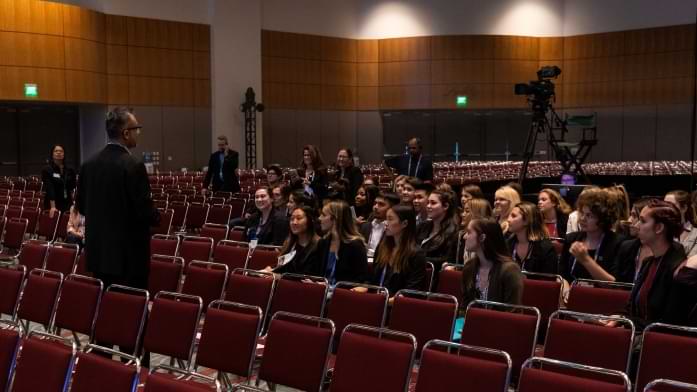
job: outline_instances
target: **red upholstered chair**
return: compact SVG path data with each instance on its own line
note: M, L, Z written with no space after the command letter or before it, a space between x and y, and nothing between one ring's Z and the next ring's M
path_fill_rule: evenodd
M21 265L0 265L0 315L4 314L9 316L14 319L17 309L22 288L27 271L26 267Z
M193 260L208 262L211 258L213 247L213 241L211 238L207 238L194 236L184 236L181 243L178 255L184 259L185 265L185 270L188 274L188 266Z
M76 244L70 244L66 243L54 242L48 247L44 267L45 269L62 273L66 276L73 273L76 269L76 265L78 260L79 248Z
M218 242L215 248L213 256L213 261L219 263L227 265L230 270L234 270L240 268L245 268L250 252L249 243L245 242L228 240L224 240Z
M87 345L83 352L78 353L75 369L71 382L71 392L91 392L95 391L106 392L135 392L139 381L140 365L138 358L115 351L94 345ZM107 358L103 355L96 355L95 352L99 352L111 356L115 355L124 361L124 362Z
M241 218L245 212L246 204L246 199L231 198L226 201L227 205L231 206L231 213L230 218L232 219L237 218Z
M55 213L52 219L49 211L43 211L40 215L38 219L38 226L36 232L37 238L42 238L48 241L53 241L55 238L59 222L61 215L60 213Z
M70 217L70 213L66 211L61 214L60 215L56 232L55 239L65 240L67 236L67 228Z
M631 392L631 383L626 375L622 372L592 367L566 362L534 357L526 360L522 368L517 391L522 392L556 391L573 392ZM562 373L546 370L548 366L556 369L565 368L569 372ZM599 378L612 378L614 382L599 381ZM583 374L583 376L564 374L566 373Z
M520 306L484 301L473 301L467 306L461 340L462 344L477 346L500 350L508 353L511 357L513 369L512 377L516 380L520 368L524 361L533 356L536 345L540 320L540 313L538 309L532 307ZM507 328L501 328L504 324Z
M190 203L189 206L185 221L185 230L192 233L197 231L206 223L210 205L203 203Z
M432 290L435 267L434 267L433 263L430 262L426 262L426 272L424 276L424 279L421 285L421 290L426 292L430 292Z
M327 279L306 275L291 274L285 273L278 279L271 303L271 309L269 314L273 316L276 312L281 311L317 317L322 317L325 303L327 295L328 287Z
M334 291L330 302L328 306L327 317L333 321L337 330L342 331L348 324L360 324L375 327L382 327L385 319L389 292L383 287L367 285L361 285L349 282L338 282ZM362 287L368 289L368 292L362 293L351 291L353 287ZM338 343L339 335L338 333L335 337L335 343Z
M156 255L176 256L180 245L180 240L178 236L172 235L167 235L157 234L153 235L150 241L150 254L153 255L158 254Z
M160 210L160 221L157 227L151 228L151 233L154 235L169 235L172 230L172 225L174 214L174 210L165 208Z
M221 240L227 240L229 229L227 225L215 224L211 223L207 223L203 225L199 234L202 237L212 238L214 243L214 244L218 244Z
M181 292L187 294L201 297L205 309L213 301L223 298L224 293L228 277L228 267L223 264L199 261L193 261L189 264L189 268L184 281Z
M172 230L176 232L180 231L184 226L186 219L187 211L188 213L189 204L184 201L173 201L172 197L170 197L170 201L168 207L173 210Z
M28 222L26 219L18 218L11 218L6 216L6 222L4 226L4 234L2 237L2 243L0 249L0 259L12 258L16 256L23 243L24 237L27 230Z
M334 324L331 320L315 317L284 312L278 312L271 319L257 381L262 380L272 384L278 384L306 391L321 391L327 364L327 360L335 331ZM302 361L288 361L298 353L302 353Z
M20 324L7 320L0 320L0 390L5 391L9 382L9 377L14 366L22 335L22 330Z
M242 226L234 226L230 231L228 236L230 240L237 241L244 241L245 239L245 228Z
M572 283L569 295L567 309L573 311L584 313L589 313L611 315L624 313L634 284L614 282L607 282L582 279L578 279Z
M35 322L41 324L47 329L51 325L59 294L63 281L63 275L60 273L39 269L35 269L30 271L23 289L21 295L17 312L17 319L26 321L25 329L30 332L30 323Z
M137 356L146 316L149 299L149 293L145 290L117 285L110 285L101 299L94 331L90 343L97 344L101 346L118 345L121 352L127 353Z
M9 390L16 392L59 391L64 392L68 390L68 382L72 372L76 351L75 343L68 339L35 331L29 333L28 337L23 341L21 350L18 356L12 382Z
M416 339L412 334L390 330L351 324L344 329L342 335L331 384L331 392L364 391L401 392L408 390L416 348Z
M39 269L43 268L49 244L47 241L32 240L28 240L23 242L19 253L17 257L19 265L25 265L28 270Z
M150 269L148 277L148 291L152 294L156 294L161 291L178 292L184 269L184 260L180 257L160 255L157 254L150 257Z
M262 270L268 266L275 268L278 264L278 257L280 254L280 247L264 245L258 245L252 249L245 268L256 270Z
M12 219L13 218L21 218L22 213L23 209L22 204L23 204L23 200L19 199L19 205L16 201L13 205L13 200L11 200L7 207L5 211L5 215L8 220Z
M508 392L511 370L511 361L509 355L503 351L463 345L441 340L431 340L425 344L422 352L415 392L448 391L490 392L497 391Z
M450 295L415 291L411 290L400 290L395 295L389 322L389 329L407 332L415 336L417 340L417 356L424 344L433 339L450 340L453 334L453 328L458 309L458 300Z
M83 248L79 255L75 270L75 273L81 275L87 276L91 276L91 274L87 269L87 259L86 252Z
M26 219L27 219L28 223L27 228L27 234L30 234L32 236L35 234L37 225L39 219L40 209L37 207L30 206L32 207L25 206L23 209L20 217Z
M208 203L212 205L212 206L224 204L226 201L226 197L222 197L215 196L211 197L208 197L207 199ZM215 223L217 222L212 222Z
M206 223L211 223L215 224L228 225L229 223L232 211L232 207L230 205L226 205L221 203L211 205L207 218Z
M676 381L672 380L663 379L659 379L651 382L644 388L643 392L697 392L697 384L690 384Z
M259 335L262 321L262 312L259 307L218 300L211 303L207 311L205 321L196 353L195 363L192 368L196 371L198 366L214 369L220 372L228 373L247 378L251 377L257 344L257 339Z
M442 294L448 294L453 296L456 298L463 298L462 283L462 271L463 265L455 264L449 264L443 264L443 265L439 273L438 284L435 291ZM451 267L454 269L446 269L446 267Z
M168 203L169 202L165 199L153 199L153 207L154 207L161 211L161 215L162 213L162 211L167 209Z
M226 301L234 302L248 305L257 306L262 310L262 323L266 318L269 310L273 292L276 284L276 280L273 274L259 271L240 269L235 270L230 274L225 297Z
M562 284L563 280L561 276L557 275L527 272L523 272L525 278L523 282L524 287L522 298L522 305L535 307L541 312L541 321L540 330L538 336L538 342L543 343L550 315L558 310L562 299Z
M39 208L41 204L42 200L38 198L22 196L25 197L24 205L23 205L26 210L27 207L32 208Z
M65 329L75 333L91 336L93 332L96 318L103 292L103 284L102 280L80 275L73 274L66 277L61 288L52 330L56 333L60 330Z
M150 373L145 384L144 392L193 392L222 391L219 381L213 377L206 376L196 373L163 365L150 369ZM167 373L159 373L163 371Z
M143 344L145 351L165 355L175 359L190 362L193 352L197 329L202 311L202 299L197 296L161 291L155 295L149 315L147 327Z
M635 385L637 391L641 391L649 382L658 379L668 379L697 385L697 371L695 371L695 358L697 358L697 328L684 327L655 323L645 328L643 335L642 346L637 377Z

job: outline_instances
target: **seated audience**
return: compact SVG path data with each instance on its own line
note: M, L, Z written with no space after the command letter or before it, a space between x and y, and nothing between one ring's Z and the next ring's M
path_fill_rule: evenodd
M314 210L307 206L295 208L290 217L290 233L283 245L279 259L280 265L274 269L267 267L265 271L281 274L285 273L306 274L312 274L317 272L317 255L316 251L320 238L316 231L317 221Z
M630 212L630 207L629 196L624 186L622 185L614 185L604 189L608 194L611 205L615 211L616 220L613 229L617 234L626 239L628 236L626 224L629 218Z
M287 211L292 211L297 208L307 206L312 208L316 208L316 202L315 198L311 195L306 193L303 189L296 189L291 192L288 199L287 207Z
M272 189L277 186L280 186L282 183L282 177L283 173L281 167L277 165L270 165L267 169L267 179L268 187Z
M420 225L417 235L417 241L426 254L427 261L433 262L436 274L440 270L443 263L454 261L456 256L456 247L458 231L458 224L453 193L434 190L429 196L427 210L429 220Z
M394 183L393 191L399 195L401 196L403 189L404 184L405 184L408 177L404 175L400 175L395 178Z
M270 245L274 245L278 246L282 245L288 234L288 222L287 217L278 211L273 205L270 191L267 187L263 187L256 190L255 195L255 204L257 211L245 220L245 241L251 241L256 240L258 244Z
M369 220L369 218L373 210L373 207L375 200L379 194L379 188L373 185L365 185L365 184L359 187L355 197L354 208L357 223L361 225Z
M460 192L461 194L461 207L465 208L464 207L467 202L472 199L484 199L485 197L481 189L478 185L474 184L468 184L463 186L462 187Z
M402 205L412 206L413 201L414 197L414 193L417 186L419 186L424 183L416 177L409 177L403 185L401 195L400 193L401 201Z
M329 201L322 209L319 219L322 232L326 234L319 242L317 247L318 267L313 274L327 278L328 282L332 286L341 281L355 282L359 283L365 281L367 270L367 257L366 246L353 221L348 204L343 201Z
M353 205L358 188L361 186L364 180L363 175L360 168L356 167L354 164L353 154L351 149L347 148L343 148L338 151L336 165L335 180L345 179L347 182L344 193L347 202L351 205Z
M397 194L390 192L385 193L380 193L376 198L373 207L373 211L371 220L363 223L360 227L359 231L365 240L366 240L368 257L373 257L375 251L383 236L385 225L386 214L388 209L400 203L400 199Z
M575 208L568 216L566 232L568 234L574 232L580 231L579 225L579 221L578 217L579 215L578 202L581 198L586 197L593 193L602 193L603 191L600 187L594 186L585 187L579 195L575 205Z
M686 254L690 257L697 254L697 230L695 230L696 219L689 193L681 190L670 191L665 197L664 200L673 204L679 209L681 215L681 219L684 229L679 238L679 241L685 249Z
M508 231L508 223L507 219L513 207L521 201L519 193L513 188L509 186L504 186L495 191L494 208L494 215L501 226L501 227L505 235Z
M85 217L78 212L77 208L73 205L70 209L70 213L68 222L67 227L67 235L65 239L65 243L72 243L77 244L81 249L84 244L85 226Z
M652 255L651 249L648 245L642 244L638 236L638 232L640 220L639 219L642 209L649 203L650 199L644 198L634 203L630 212L627 230L629 238L622 242L618 249L616 259L617 271L615 277L618 282L633 283L636 279L643 263L646 258Z
M459 264L467 262L476 255L472 252L466 252L464 245L464 236L466 233L469 222L475 219L488 219L492 218L492 209L490 204L486 199L480 198L475 198L467 201L463 207L461 222L460 227L462 228L458 234L457 243L456 258L455 263Z
M414 209L416 214L416 221L417 229L423 223L427 221L428 217L427 207L428 205L428 198L430 194L433 190L433 186L429 183L423 183L424 182L415 186L414 195L412 203Z
M299 187L305 190L305 192L315 197L320 205L323 199L327 196L329 180L326 167L324 163L320 152L317 146L311 145L306 145L303 149L303 159L300 168L290 172L291 176L291 182L295 184L294 187Z
M512 254L512 260L519 264L523 271L539 273L558 274L558 258L553 245L549 239L542 223L541 214L534 204L527 202L521 202L513 208L508 218L508 230L512 235L507 239L507 244Z
M538 195L538 201L537 205L543 216L544 224L547 230L549 237L556 238L564 238L567 232L568 215L572 212L571 208L556 190L545 188L540 191Z
M272 199L274 208L276 208L279 213L285 216L287 216L289 213L287 205L289 201L290 193L290 188L286 185L279 185L272 188Z

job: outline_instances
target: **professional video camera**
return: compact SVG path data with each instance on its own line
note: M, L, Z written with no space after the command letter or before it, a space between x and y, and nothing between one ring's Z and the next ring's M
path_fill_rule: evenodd
M551 79L557 78L561 73L561 69L556 66L546 66L541 68L537 72L538 80L527 83L521 83L515 84L514 91L515 95L525 95L530 96L529 101L532 103L533 111L543 113L547 111L551 99L555 94L555 86Z

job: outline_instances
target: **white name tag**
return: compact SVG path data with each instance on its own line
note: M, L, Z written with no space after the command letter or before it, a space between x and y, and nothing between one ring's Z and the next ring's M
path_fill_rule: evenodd
M61 178L59 173L53 173L53 177L59 179Z

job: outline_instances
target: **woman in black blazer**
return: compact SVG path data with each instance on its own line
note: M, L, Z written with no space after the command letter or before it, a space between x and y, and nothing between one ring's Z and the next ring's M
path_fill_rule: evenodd
M283 246L279 259L281 265L275 268L268 267L263 271L278 273L312 274L314 266L316 266L317 249L320 238L316 231L316 218L314 210L308 206L302 206L294 209L291 214L290 219L290 233Z
M368 282L373 285L385 287L388 291L391 300L398 291L403 289L424 290L423 284L426 273L426 260L423 252L416 243L416 214L411 206L397 205L390 208L387 213L384 237L377 249L373 273ZM353 288L354 291L366 292L367 288Z
M73 192L76 186L76 174L75 170L65 165L65 152L63 146L59 145L54 145L51 151L51 157L48 161L48 165L42 169L42 174L43 188L45 192L44 205L44 209L49 211L50 216L53 217L55 213L61 213L69 210L73 203Z
M255 205L258 211L256 212L245 221L245 236L246 241L256 240L258 244L281 246L287 237L289 227L287 219L284 214L273 207L271 196L271 192L268 188L264 187L256 190L255 195Z
M352 218L350 208L345 201L330 201L322 209L319 219L321 228L326 234L318 243L317 252L317 263L313 275L326 277L332 287L339 281L346 281L359 283L365 280L367 269L367 252L363 238L358 232Z
M300 168L295 171L291 171L291 176L292 188L303 188L308 193L314 196L320 205L328 193L329 178L327 173L327 169L324 163L319 149L313 145L306 145L303 149L303 159Z
M558 274L558 258L551 241L547 238L547 234L542 225L541 213L534 204L527 202L521 202L514 207L508 217L509 231L512 235L508 238L507 243L513 259L521 268L524 271L540 273Z
M338 151L336 164L335 181L338 181L344 179L349 183L344 192L345 199L349 205L354 205L357 192L363 181L363 175L360 169L354 165L352 149L347 148L343 148Z

